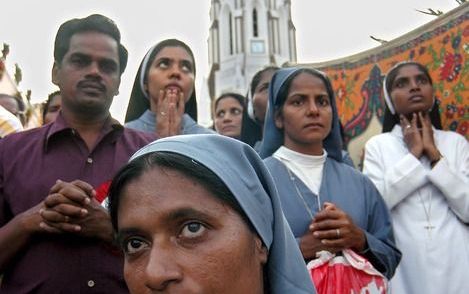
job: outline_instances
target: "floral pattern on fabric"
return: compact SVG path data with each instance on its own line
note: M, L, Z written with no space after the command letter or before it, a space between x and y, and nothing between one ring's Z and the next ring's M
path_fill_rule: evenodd
M407 60L417 61L428 68L434 82L435 95L440 107L442 123L444 129L458 132L469 139L468 125L469 121L469 13L467 9L458 15L445 15L438 21L418 29L408 34L417 36L410 39L404 36L385 45L369 51L369 56L364 53L350 57L348 61L337 63L330 62L326 65L318 68L326 73L331 79L336 95L340 118L344 126L346 143L363 133L369 125L371 119L375 114L382 123L385 105L382 90L384 75L396 63ZM444 23L444 17L448 18Z

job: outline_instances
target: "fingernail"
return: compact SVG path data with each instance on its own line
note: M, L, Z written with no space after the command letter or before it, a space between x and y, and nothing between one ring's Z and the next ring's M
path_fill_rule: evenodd
M81 231L81 227L80 226L76 226L75 225L74 230L78 232L79 231Z
M326 244L328 242L325 240L321 240L322 245L323 244Z
M89 204L91 202L90 198L86 197L84 201L86 203L84 204Z
M84 215L88 214L88 210L84 209L81 209L80 211L82 215Z
M313 234L316 238L317 236L318 238L319 234L318 232L314 232Z
M40 222L39 227L41 228L45 228L45 224L42 222Z

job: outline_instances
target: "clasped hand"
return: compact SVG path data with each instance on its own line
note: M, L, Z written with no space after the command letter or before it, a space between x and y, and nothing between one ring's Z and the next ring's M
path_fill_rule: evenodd
M180 134L182 119L185 109L184 92L173 89L168 89L166 90L160 90L157 99L154 104L156 109L152 110L156 113L156 132L158 137L161 138Z
M410 122L404 115L400 115L400 124L402 129L404 140L410 152L417 158L420 158L423 154L432 162L437 160L441 157L440 153L437 148L434 141L433 132L431 121L428 113L417 112L419 113L413 113ZM420 124L421 129L417 128Z
M70 182L66 182L58 180L55 185L51 188L49 194L44 201L44 207L39 211L42 219L40 226L43 230L53 233L65 233L63 232L73 233L88 237L96 237L107 240L112 239L112 230L108 214L95 198L96 193L91 185L83 181L77 180Z
M342 210L331 203L326 202L323 209L316 214L307 231L301 238L300 247L304 258L309 260L315 258L317 252L324 250L334 253L350 248L359 251L363 251L366 246L366 238L363 230L355 225L350 217Z

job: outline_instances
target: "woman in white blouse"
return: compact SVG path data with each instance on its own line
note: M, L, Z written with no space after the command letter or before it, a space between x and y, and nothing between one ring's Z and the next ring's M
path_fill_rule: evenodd
M392 293L467 293L467 271L469 264L469 145L463 136L451 131L442 131L438 108L434 96L431 76L424 66L415 62L404 62L396 65L389 72L384 82L386 106L383 133L370 139L365 146L364 172L374 183L382 195L391 211L397 247L403 252L402 260L391 282Z

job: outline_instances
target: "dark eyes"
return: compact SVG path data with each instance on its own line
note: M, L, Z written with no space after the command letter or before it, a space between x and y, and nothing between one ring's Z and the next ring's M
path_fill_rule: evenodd
M236 108L232 110L231 113L235 115L237 115L241 114L242 111L240 109Z
M266 91L268 89L269 83L263 83L265 84L261 84L255 91L256 93Z
M161 60L157 63L157 67L164 69L168 68L169 66L169 60L163 59Z
M117 72L118 66L116 62L112 60L108 60L106 59L104 60L99 60L98 62L99 70L103 72L104 73L110 74L116 72ZM91 57L78 55L76 56L72 56L70 60L71 64L75 66L77 68L84 68L88 66L92 63Z
M83 67L89 64L92 61L88 58L80 56L76 56L71 58L71 63L77 66L82 67Z
M205 232L207 228L201 223L199 222L190 222L185 225L181 231L180 236L180 237L189 239L196 238L202 236Z
M304 104L304 100L302 99L293 99L291 102L292 105L296 106L300 106Z
M328 106L330 103L329 99L325 96L321 96L323 97L319 97L318 100L318 104L321 106Z
M424 84L428 84L429 83L429 79L425 76L419 76L417 79L418 83L424 85Z
M182 71L186 73L191 73L193 72L193 68L192 64L188 61L182 61L179 66ZM171 65L171 60L164 58L157 63L157 67L161 68L162 69L168 69Z
M220 111L216 113L216 117L219 118L223 118L225 115L225 111L223 110L224 111Z
M180 244L184 244L185 242L188 244L203 240L203 236L207 233L207 226L202 223L198 221L191 221L182 225L182 227L178 233L177 231L177 239ZM145 238L140 235L129 235L123 239L120 243L120 245L125 254L129 256L133 255L137 255L152 247L151 242Z
M396 80L394 84L394 88L402 88L407 87L410 83L410 79L408 78L400 78ZM415 83L418 85L425 85L429 83L430 82L428 78L424 75L419 75L415 77Z
M328 96L322 95L315 97L315 103L319 106L329 106L330 104L330 102ZM299 96L300 97L295 97L291 100L290 104L294 106L303 106L306 102L305 103L306 98Z
M238 108L233 108L229 110L229 112L230 114L236 116L241 114L242 112L242 110ZM227 112L224 110L222 110L218 112L217 111L216 116L218 118L223 118L226 114Z
M188 73L192 73L193 72L193 68L191 63L189 62L182 62L181 69L182 67L182 70Z
M149 244L141 238L139 237L130 237L125 240L121 246L125 254L130 255L135 254L149 247Z
M105 60L100 62L100 68L103 72L108 73L112 73L117 71L117 64L115 62L111 61L107 61Z

